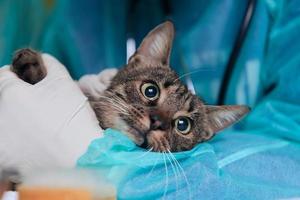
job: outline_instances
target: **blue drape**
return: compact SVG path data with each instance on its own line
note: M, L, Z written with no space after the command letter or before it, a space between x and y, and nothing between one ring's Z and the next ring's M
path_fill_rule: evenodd
M145 151L136 147L130 140L114 130L107 130L104 138L95 140L84 155L78 160L78 167L105 167L111 170L109 176L118 186L119 199L158 199L164 196L167 199L233 199L272 199L300 197L300 161L299 157L300 109L300 47L299 43L300 27L300 3L296 0L262 0L256 2L255 11L247 35L238 57L229 85L229 90L226 96L226 104L249 104L253 109L249 116L235 127L222 132L209 142L200 144L191 151L174 154L181 167L168 155L149 152L145 155ZM66 65L75 79L86 73L95 73L107 67L118 67L126 63L126 38L133 37L139 43L145 34L153 27L166 19L172 19L177 31L171 61L172 67L181 74L189 73L197 94L201 96L210 104L216 103L222 77L246 8L246 1L223 0L197 1L188 0L184 1L174 0L169 2L168 6L157 0L140 0L134 9L130 6L132 1L111 0L93 1L43 0L45 1L0 0L0 65L9 63L13 51L21 47L30 46L53 54Z

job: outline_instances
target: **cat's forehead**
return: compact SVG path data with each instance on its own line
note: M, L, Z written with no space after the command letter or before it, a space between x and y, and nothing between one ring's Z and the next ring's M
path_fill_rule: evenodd
M116 81L120 83L124 83L131 81L144 81L151 80L164 85L171 85L177 83L178 85L179 81L177 74L172 70L168 67L159 65L154 65L150 66L148 65L144 65L134 66L128 65L122 70L120 70L116 78Z
M150 70L146 70L141 73L140 76L136 76L137 80L141 79L142 80L146 80L147 82L147 79L154 81L159 84L166 85L170 85L174 84L179 83L178 78L178 77L175 72L172 71L172 70L159 67L154 67Z

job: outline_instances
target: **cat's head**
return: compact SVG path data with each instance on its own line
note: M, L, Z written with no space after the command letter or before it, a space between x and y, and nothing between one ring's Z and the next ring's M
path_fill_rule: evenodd
M245 106L207 106L195 95L190 92L184 84L182 84L177 75L169 66L169 60L174 32L174 28L172 22L165 22L154 29L145 37L140 46L135 53L130 59L128 65L119 71L113 79L109 88L105 91L104 96L92 103L100 123L103 128L115 128L120 130L131 138L137 145L162 152L172 151L173 152L193 149L196 144L207 140L214 136L219 131L236 122L250 110Z

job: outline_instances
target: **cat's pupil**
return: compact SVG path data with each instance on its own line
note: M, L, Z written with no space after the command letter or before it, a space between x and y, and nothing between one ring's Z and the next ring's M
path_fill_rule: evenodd
M148 98L152 98L156 96L157 94L157 88L154 86L148 86L145 90L145 94Z
M177 121L177 129L180 131L186 131L189 125L189 122L187 118L179 118Z

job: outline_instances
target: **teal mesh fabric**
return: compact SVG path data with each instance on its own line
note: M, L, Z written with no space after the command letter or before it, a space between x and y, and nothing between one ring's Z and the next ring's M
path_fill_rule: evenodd
M104 138L93 141L87 151L78 161L78 167L106 168L110 169L109 178L118 185L118 199L190 199L275 199L300 198L300 104L300 47L299 43L300 27L300 5L295 1L258 1L254 18L248 34L231 81L227 102L231 103L250 102L253 108L249 116L236 127L221 132L209 142L200 144L190 151L172 154L165 154L148 152L135 146L130 140L120 133L111 129L106 130Z
M221 132L209 142L200 144L191 151L167 155L149 152L137 147L127 138L120 133L110 129L105 132L105 137L92 142L88 150L78 161L79 167L106 168L109 172L108 177L118 185L118 195L120 199L183 199L275 199L300 197L300 114L300 40L300 5L298 0L257 0L254 15L245 41L239 54L226 97L226 104L247 104L253 108L248 117L232 129ZM65 0L0 0L0 66L9 63L13 51L21 47L30 46L52 54L66 65L75 79L86 73L95 73L105 68L123 65L126 61L126 48L128 7L129 1L117 0L104 0L100 1L84 0L75 1ZM211 104L215 103L224 70L246 8L246 1L225 0L221 1L191 0L170 0L170 13L163 13L161 1L153 0L141 0L138 6L139 11L131 25L132 36L139 42L144 35L154 26L167 18L173 20L177 31L171 61L173 68L181 74L189 73L198 94ZM178 159L178 163L171 158Z
M296 197L300 197L299 184L300 171L299 173L300 161L299 156L300 146L293 142L288 141L256 134L253 132L242 132L230 131L224 132L208 143L200 144L190 151L172 154L165 154L149 152L138 147L122 134L109 128L105 133L105 137L92 142L88 150L78 161L78 167L83 167L105 169L109 169L108 178L115 183L118 189L118 199L159 199L164 197L166 199L196 199L200 198L209 199L272 199Z

